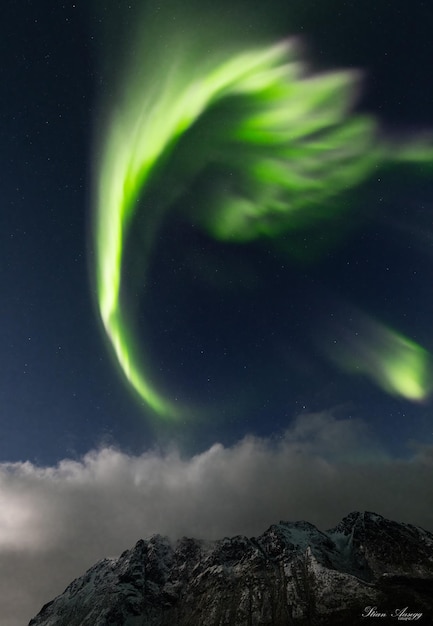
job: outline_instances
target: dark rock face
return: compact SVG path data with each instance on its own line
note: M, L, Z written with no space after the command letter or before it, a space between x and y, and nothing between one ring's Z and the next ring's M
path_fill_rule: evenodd
M156 535L147 540L140 540L133 549L125 552L117 559L103 559L71 584L62 594L44 607L28 626L333 626L370 623L369 618L382 624L410 621L426 624L433 624L433 534L415 526L393 522L373 513L351 513L332 530L322 532L308 522L282 523L272 526L260 537L248 539L242 536L207 542L184 538L172 545L167 538ZM395 610L405 611L399 616Z

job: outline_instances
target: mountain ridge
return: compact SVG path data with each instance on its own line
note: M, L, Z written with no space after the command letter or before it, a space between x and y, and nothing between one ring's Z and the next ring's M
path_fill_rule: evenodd
M62 594L43 607L38 615L30 621L29 626L266 626L325 626L364 623L367 609L381 613L380 624L408 620L392 613L405 607L407 614L416 615L419 623L433 623L433 534L419 527L392 521L372 512L351 512L332 529L323 532L307 521L274 523L261 536L249 538L241 535L210 541L183 537L174 543L159 534L140 540L118 558L103 559L70 584Z

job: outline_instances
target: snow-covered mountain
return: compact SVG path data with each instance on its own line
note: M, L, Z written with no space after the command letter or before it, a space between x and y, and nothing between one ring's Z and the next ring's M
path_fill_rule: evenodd
M345 517L334 529L322 532L308 522L279 522L255 539L238 536L211 542L184 538L173 544L166 538L159 535L143 540L117 558L102 560L69 585L63 594L44 606L28 626L286 626L343 625L376 623L383 624L404 621L433 624L433 534L415 526L390 521L377 514L354 512Z

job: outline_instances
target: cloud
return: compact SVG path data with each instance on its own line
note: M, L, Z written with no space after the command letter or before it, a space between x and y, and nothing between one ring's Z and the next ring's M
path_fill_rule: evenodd
M91 451L79 460L64 460L54 467L38 467L29 463L0 464L0 612L3 626L22 626L69 583L100 558L118 554L141 538L157 532L176 538L184 535L207 538L238 534L254 535L263 532L270 524L283 520L305 519L324 529L331 527L352 510L373 510L393 519L414 523L433 531L433 513L429 505L433 471L433 451L426 446L415 448L411 459L391 459L372 440L365 425L361 420L336 419L330 412L303 416L282 437L264 438L246 437L230 448L218 444L191 458L184 458L177 449L147 451L139 456L131 456L113 448Z

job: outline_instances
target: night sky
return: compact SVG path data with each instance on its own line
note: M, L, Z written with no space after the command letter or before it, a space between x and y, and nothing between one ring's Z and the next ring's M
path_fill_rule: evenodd
M0 387L0 460L4 467L52 468L69 458L79 464L84 455L96 450L116 450L130 458L174 447L188 460L218 444L232 451L246 435L265 441L296 440L313 446L345 428L351 442L361 436L363 449L352 452L359 459L403 463L420 449L427 458L433 444L432 398L416 402L386 391L371 379L340 367L329 357L329 345L372 324L397 331L427 351L428 373L432 373L433 169L427 164L390 166L342 195L342 212L307 229L244 243L215 240L195 220L195 194L181 196L156 228L146 263L139 257L145 231L146 198L141 201L125 258L125 295L135 312L137 346L160 393L191 411L192 418L159 418L129 386L115 358L100 321L95 280L96 247L92 223L101 139L122 80L123 66L137 20L139 2L59 2L6 0L2 10L0 107L1 171L0 255L2 383ZM314 0L279 3L223 3L219 11L228 24L227 37L251 41L277 41L293 35L299 39L300 53L312 74L339 69L362 70L361 85L353 112L375 116L383 138L427 137L433 129L432 15L430 2ZM151 2L147 14L155 31L168 15L174 24L195 15L193 33L207 9L190 4L172 9ZM340 461L342 450L327 444L321 451L329 463ZM236 523L215 527L211 533L243 531L240 515ZM325 416L330 431L317 435L314 416ZM311 509L291 507L283 517L299 518ZM110 542L91 557L98 558L124 544ZM418 473L407 480L402 469L401 485L426 480ZM204 533L205 526L189 527L185 521L182 533ZM349 503L364 508L364 495L357 500L355 487ZM77 561L75 575L92 563ZM160 46L169 46L161 33ZM65 584L73 571L65 571Z
M419 405L387 395L365 379L340 372L323 359L310 340L339 309L337 299L344 299L431 350L433 343L430 328L433 300L430 289L432 184L425 172L401 171L371 180L346 198L349 209L341 219L282 243L265 240L239 246L214 242L182 217L167 218L159 231L149 273L150 299L139 309L146 324L148 341L141 347L149 355L154 377L167 393L206 410L212 407L212 417L190 427L177 424L167 433L196 450L217 440L232 442L247 432L264 435L284 429L296 414L344 406L344 411L364 418L399 451L408 438L427 440L432 436L430 404ZM45 464L82 453L102 442L122 445L135 452L149 445L156 434L152 423L117 371L100 327L91 277L94 249L90 228L96 131L101 93L109 93L115 78L100 57L114 58L125 41L134 8L123 2L90 7L77 3L46 4L9 2L2 32L2 154L3 164L2 259L3 373L0 454L4 461L30 460ZM364 75L358 110L375 114L386 131L394 135L433 128L432 85L425 61L433 55L426 3L357 3L347 2L293 3L291 8L272 6L275 35L301 34L310 66L316 70L362 68ZM298 262L286 251L294 246L314 255L320 238L318 262ZM251 3L246 21L237 25L241 35L250 30L258 9Z

